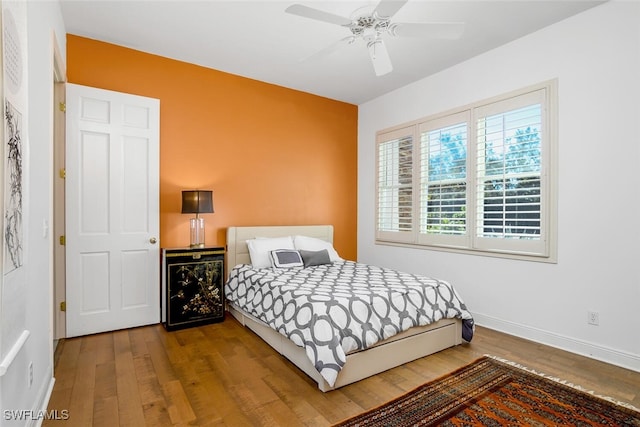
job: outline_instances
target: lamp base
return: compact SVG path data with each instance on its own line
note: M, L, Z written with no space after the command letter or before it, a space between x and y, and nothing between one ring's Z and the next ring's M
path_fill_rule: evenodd
M204 218L192 218L190 221L190 248L204 248L205 244L205 239Z

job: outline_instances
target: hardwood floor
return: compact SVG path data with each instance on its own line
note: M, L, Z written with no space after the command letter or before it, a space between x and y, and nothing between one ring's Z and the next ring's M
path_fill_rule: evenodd
M89 426L181 426L188 425L211 426L326 426L385 402L423 383L441 376L486 354L502 357L640 408L640 373L617 367L477 326L473 343L454 347L328 393L321 393L310 379L251 332L230 316L222 323L167 333L161 325L157 325L64 340L56 351L55 374L56 380L48 410L68 410L69 420L45 421L42 425Z

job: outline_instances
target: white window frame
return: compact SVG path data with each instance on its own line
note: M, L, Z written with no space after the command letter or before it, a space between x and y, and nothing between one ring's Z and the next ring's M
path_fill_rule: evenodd
M376 140L376 163L377 167L375 180L376 184L376 239L382 241L391 241L403 243L413 243L414 239L413 234L413 230L415 226L415 216L416 214L415 205L412 205L412 231L393 231L381 230L380 223L380 215L378 214L380 203L380 172L378 168L380 165L380 145L397 140L408 137L412 139L413 152L412 157L413 162L412 171L415 175L415 170L416 158L415 154L416 138L414 127L410 126L409 127L399 128L388 131L378 133ZM415 194L415 185L412 185L412 193Z
M557 80L552 80L488 99L473 103L456 109L420 119L377 132L376 137L376 178L375 236L376 244L396 245L446 251L546 262L557 262L557 158L558 154L557 121ZM478 232L478 220L481 209L476 205L482 180L477 169L478 143L477 124L479 118L510 111L534 103L541 103L541 128L539 132L541 140L540 197L540 233L538 239L512 239L480 236ZM422 168L428 167L421 163L422 134L459 123L466 119L467 127L466 197L466 233L458 235L451 234L425 233L420 231ZM413 183L412 196L412 225L410 231L380 231L379 226L379 175L380 160L378 156L380 144L404 136L411 136L413 165L412 174Z
M463 110L463 111L434 118L428 121L420 123L417 125L420 144L417 148L418 153L417 157L419 162L424 155L428 157L428 153L423 153L422 140L422 135L434 130L445 128L449 126L466 123L467 144L466 181L466 205L469 206L471 200L470 195L473 185L470 181L469 158L468 147L470 143L469 139L471 134L469 124L471 119L469 110ZM466 221L467 233L463 235L452 235L423 233L419 228L417 231L417 243L423 245L429 245L449 247L469 247L470 243L469 228L471 218L467 208ZM418 193L417 208L416 218L421 219L420 207L422 192ZM428 165L424 165L420 163L418 165L419 171L424 168L428 170ZM419 176L419 190L422 190L422 183Z

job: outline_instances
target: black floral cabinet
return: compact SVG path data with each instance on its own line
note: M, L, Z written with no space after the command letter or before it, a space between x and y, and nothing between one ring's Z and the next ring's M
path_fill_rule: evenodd
M224 321L224 296L223 292L224 272L224 260L225 252L223 247L207 247L205 248L162 249L162 322L167 330L173 330L217 322Z

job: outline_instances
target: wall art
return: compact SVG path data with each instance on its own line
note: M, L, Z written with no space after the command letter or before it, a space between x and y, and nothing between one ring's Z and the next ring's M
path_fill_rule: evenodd
M22 156L23 152L22 141L22 114L5 98L5 121L4 125L5 147L5 175L4 179L5 185L4 192L5 196L4 205L4 232L5 236L4 253L4 274L12 271L21 266L23 261L23 169Z

